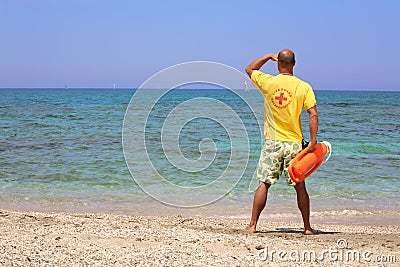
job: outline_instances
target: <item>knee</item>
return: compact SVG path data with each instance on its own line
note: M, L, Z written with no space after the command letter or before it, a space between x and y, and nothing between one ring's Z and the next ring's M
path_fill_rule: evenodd
M306 192L306 188L305 183L304 181L301 182L296 184L294 187L297 192Z
M259 189L265 190L268 191L268 190L271 185L267 183L263 182L260 182L258 188Z

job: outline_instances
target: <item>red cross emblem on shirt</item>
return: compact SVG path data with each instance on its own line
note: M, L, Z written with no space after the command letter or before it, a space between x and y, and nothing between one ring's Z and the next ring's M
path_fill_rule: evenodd
M288 98L284 97L284 93L280 93L280 96L276 96L275 99L276 100L280 101L279 102L279 105L282 105L283 103L283 101L287 101L287 99Z

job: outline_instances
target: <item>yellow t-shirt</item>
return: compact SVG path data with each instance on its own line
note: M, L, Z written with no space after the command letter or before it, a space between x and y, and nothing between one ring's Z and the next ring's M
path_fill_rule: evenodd
M264 138L267 139L292 142L301 142L303 135L300 117L303 106L306 111L316 105L315 96L311 86L307 83L294 76L281 74L274 76L257 71L253 71L251 77L253 84L260 90L264 97Z

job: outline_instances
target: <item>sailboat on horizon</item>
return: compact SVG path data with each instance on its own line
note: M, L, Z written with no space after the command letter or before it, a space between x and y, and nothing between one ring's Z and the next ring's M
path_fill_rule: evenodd
M249 91L249 87L247 82L245 79L244 83L245 91Z

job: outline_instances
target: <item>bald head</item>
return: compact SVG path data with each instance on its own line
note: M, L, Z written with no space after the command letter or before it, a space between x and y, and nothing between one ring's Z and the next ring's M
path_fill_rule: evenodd
M278 55L278 62L285 65L288 64L295 64L295 56L294 52L289 49L284 49L280 51Z

